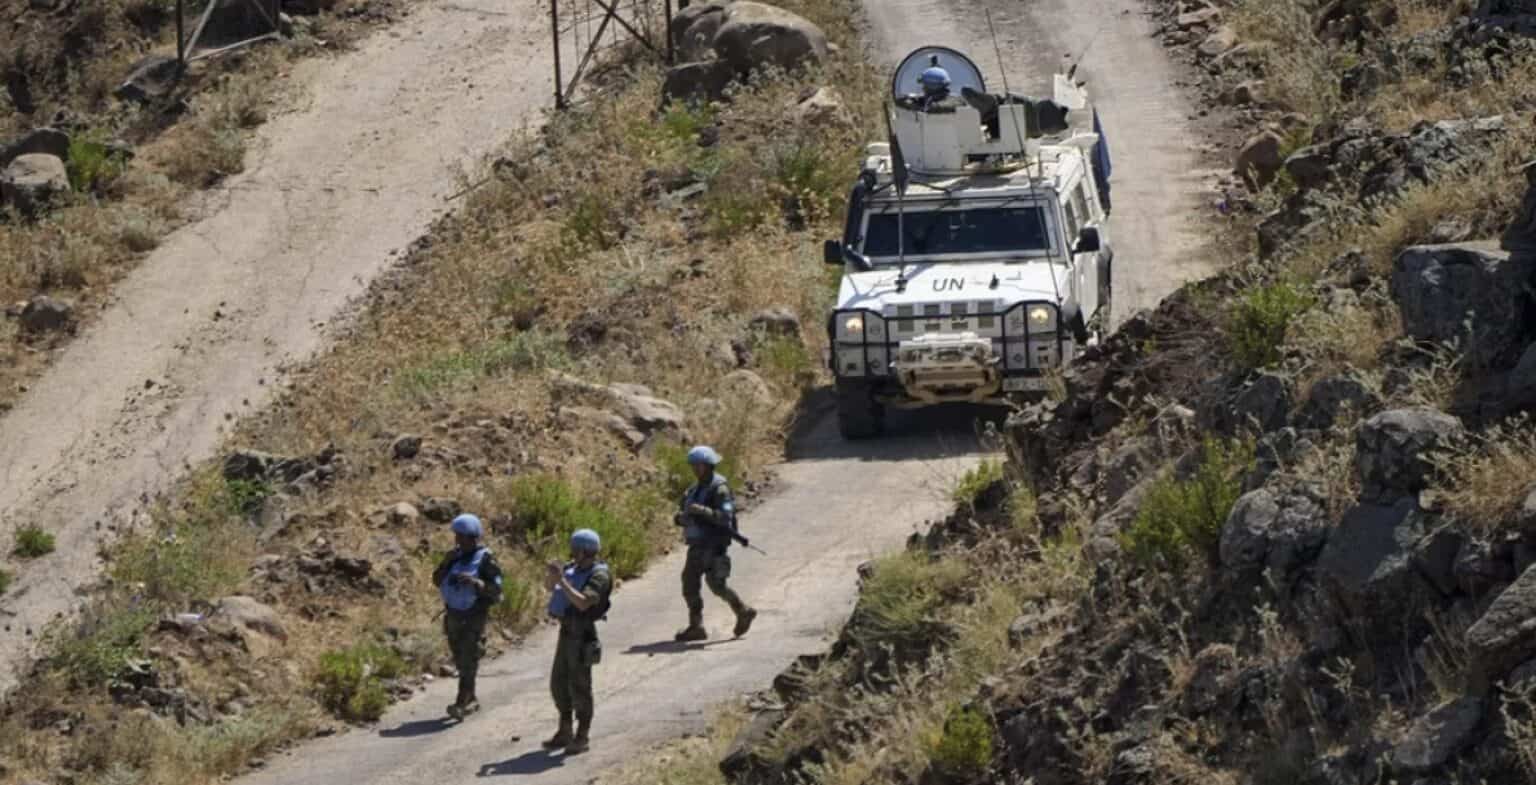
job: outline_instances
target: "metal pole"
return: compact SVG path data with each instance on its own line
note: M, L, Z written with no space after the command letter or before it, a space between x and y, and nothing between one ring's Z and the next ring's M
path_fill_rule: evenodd
M664 33L666 40L666 62L670 65L674 64L674 45L671 33L672 9L672 0L664 0Z
M184 69L186 65L185 48L184 19L185 11L185 0L177 0L176 5L176 9L177 59L180 67Z
M566 106L560 60L560 36L558 10L558 0L550 0L551 8L551 25L553 41L553 55L555 86L555 100L557 109L564 110Z

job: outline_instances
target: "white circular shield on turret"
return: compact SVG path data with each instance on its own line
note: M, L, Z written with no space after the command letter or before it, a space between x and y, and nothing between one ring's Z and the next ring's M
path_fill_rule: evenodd
M949 91L953 95L960 95L962 88L968 87L979 92L985 92L985 85L979 69L972 61L959 51L943 46L926 46L913 51L896 68L892 84L893 98L899 99L905 96L923 93L919 78L924 71L936 65L946 71L950 79Z

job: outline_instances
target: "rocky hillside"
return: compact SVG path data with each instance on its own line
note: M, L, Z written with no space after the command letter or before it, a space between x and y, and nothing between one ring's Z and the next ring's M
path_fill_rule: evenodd
M1536 7L1518 3L1447 4L1361 0L1207 3L1197 0L1160 7L1167 43L1207 75L1200 89L1240 117L1232 184L1211 222L1237 263L1230 272L1179 291L1154 312L1137 315L1068 373L1066 394L1013 414L1001 436L1009 460L969 478L960 511L901 554L867 565L861 605L836 648L782 676L719 765L730 783L1028 783L1040 785L1200 782L1329 785L1536 782L1536 452L1536 433L1527 416L1536 399L1536 168L1521 166L1533 148Z
M669 68L637 52L600 70L587 102L562 115L466 185L459 206L374 286L355 322L328 353L285 379L278 404L236 425L221 460L199 467L110 550L102 582L85 593L81 617L40 630L6 630L40 637L45 653L0 710L0 782L177 783L213 781L261 764L272 751L300 739L375 720L391 703L452 672L434 615L442 608L426 578L449 542L445 523L463 509L479 513L508 580L505 601L494 610L493 650L506 650L540 620L533 577L576 527L598 529L619 580L635 576L676 541L669 510L689 478L683 450L696 439L718 445L745 506L760 492L761 466L777 455L800 410L813 405L821 331L812 326L833 293L816 243L834 230L868 107L853 97L880 95L873 73L853 51L850 5L814 2L774 7L744 2L717 13L722 40L733 40L732 12L751 19L754 41L782 44L745 57L711 102L664 101ZM129 405L164 393L150 383ZM20 550L0 567L26 569ZM0 569L0 612L8 598Z

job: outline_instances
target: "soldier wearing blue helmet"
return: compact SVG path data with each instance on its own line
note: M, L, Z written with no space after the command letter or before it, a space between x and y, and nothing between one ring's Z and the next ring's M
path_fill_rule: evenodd
M484 632L490 608L500 601L503 581L502 573L490 549L482 544L483 526L475 515L464 514L456 517L451 525L457 545L434 570L432 578L444 601L444 630L459 676L457 699L446 711L452 718L461 719L478 710L475 687L478 664L484 653Z
M591 668L601 660L601 648L596 629L596 622L603 619L608 611L612 580L608 566L598 558L601 544L599 535L591 529L579 529L570 538L571 560L564 565L555 561L549 562L545 585L551 592L547 614L558 621L560 627L551 675L551 691L559 716L559 727L554 736L542 743L546 749L563 748L567 756L589 750L589 735L594 709Z
M709 637L702 623L703 604L701 582L707 584L711 591L730 606L737 618L733 633L738 637L745 635L758 612L749 606L727 585L731 564L727 552L737 528L734 501L726 479L715 471L722 457L709 446L701 445L691 449L686 457L698 481L689 488L681 502L681 509L674 519L675 524L683 528L688 548L682 578L683 593L689 614L689 625L675 635L677 641L699 641Z

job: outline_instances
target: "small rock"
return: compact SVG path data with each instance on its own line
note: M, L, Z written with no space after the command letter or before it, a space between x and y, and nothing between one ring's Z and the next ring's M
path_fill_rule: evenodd
M1198 53L1204 58L1213 59L1230 50L1238 44L1237 32L1230 26L1222 25L1204 39L1197 49Z
M430 520L439 523L448 523L462 512L462 507L456 500L427 497L420 506L420 513Z
M405 434L396 438L391 445L391 456L398 461L414 459L420 452L423 440L421 436L409 434Z
M712 101L721 100L737 74L730 64L719 60L702 61L668 68L662 89L664 100L689 101Z
M1190 30L1194 28L1208 26L1214 24L1221 19L1222 14L1219 8L1207 7L1202 9L1181 14L1176 18L1175 23L1180 30Z
M762 331L768 334L783 337L796 337L800 335L801 327L799 318L792 310L786 307L779 307L760 312L751 319L749 324L752 329Z
M1267 186L1281 169L1284 163L1280 153L1283 141L1279 135L1271 131L1265 131L1248 139L1239 152L1235 162L1234 173L1243 178L1250 190L1257 191Z
M162 55L149 55L134 63L128 76L114 93L118 98L127 101L146 103L169 96L180 77L181 66L176 58Z
M13 161L23 155L32 154L46 154L62 160L68 160L71 139L69 134L59 129L45 127L35 129L23 135L10 145L0 146L0 170L4 169Z
M417 508L409 503L403 501L394 505L389 509L387 517L390 525L398 527L415 525L419 520L421 515Z
M73 319L73 307L68 303L45 296L38 296L27 303L20 313L19 319L21 328L24 332L36 334L63 330L71 326Z
M1323 430L1331 429L1339 417L1347 412L1359 417L1372 415L1382 404L1382 398L1360 374L1347 372L1324 378L1313 385L1306 400L1295 418L1297 428Z
M803 124L820 127L832 126L849 127L854 123L852 117L835 89L828 87L820 87L798 103L795 110L797 119Z
M1261 488L1239 497L1221 530L1219 554L1222 566L1239 571L1256 571L1268 568L1277 582L1286 583L1293 572L1316 559L1327 540L1330 527L1327 516L1316 501L1306 496L1293 494L1279 495L1267 488Z
M248 596L229 596L218 601L214 616L242 628L257 632L282 641L287 641L288 636L277 612L272 608Z
M1298 187L1305 189L1321 188L1333 177L1330 158L1324 146L1314 145L1298 149L1285 159L1284 167Z
M1448 414L1423 407L1387 411L1374 416L1364 422L1357 433L1355 465L1363 486L1362 499L1390 502L1405 495L1416 494L1427 486L1434 468L1432 457L1439 451L1449 448L1464 433L1460 421Z
M746 369L739 369L727 374L721 381L723 394L738 401L746 402L755 407L771 406L776 401L772 389L762 377L753 371Z
M1442 705L1414 722L1410 727L1405 738L1392 750L1390 764L1395 771L1412 774L1426 774L1443 766L1477 739L1485 708L1483 699L1468 696L1456 699Z

